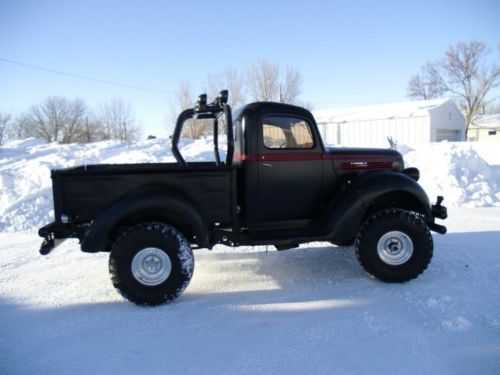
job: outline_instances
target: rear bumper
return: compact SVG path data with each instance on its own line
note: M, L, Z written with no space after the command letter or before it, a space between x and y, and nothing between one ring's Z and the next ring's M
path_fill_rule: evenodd
M59 245L66 239L69 238L78 237L78 230L76 230L68 224L66 224L55 222L49 224L44 226L37 231L40 237L44 238L44 239L40 248L40 252L43 256L48 254Z
M45 238L57 231L59 231L61 228L61 224L60 224L56 222L53 222L40 228L38 231L39 236Z
M64 241L64 239L68 237L66 234L66 229L64 225L56 222L53 222L39 229L38 234L44 238L39 251L41 255L46 255L50 253L54 249Z

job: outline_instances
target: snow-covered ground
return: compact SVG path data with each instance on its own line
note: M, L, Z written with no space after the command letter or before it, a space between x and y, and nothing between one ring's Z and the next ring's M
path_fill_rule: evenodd
M40 241L35 232L36 228L52 220L52 200L50 169L80 164L173 161L166 139L129 144L105 142L88 145L47 145L32 139L9 143L0 150L0 374L34 373L231 373L321 373L500 374L500 364L500 154L495 144L445 143L414 147L400 147L407 165L421 169L421 183L431 196L442 194L449 209L448 234L435 236L435 255L428 270L416 280L402 285L385 284L368 278L357 263L352 248L333 247L315 243L285 252L267 251L264 247L232 249L218 246L213 252L195 251L196 263L194 277L184 295L172 304L153 308L140 308L120 298L110 284L107 267L107 254L83 254L75 241L67 241L47 257L38 255ZM183 145L190 160L205 160L211 156L211 144L204 140Z
M450 210L449 234L435 237L435 255L428 270L416 280L405 284L386 284L370 279L358 265L352 249L313 244L306 248L282 252L218 247L214 252L195 251L196 262L194 278L183 296L172 304L153 308L138 307L120 298L111 285L107 270L107 254L83 254L75 241L68 241L45 258L38 255L39 238L23 233L0 233L0 374L106 373L191 374L271 374L332 374L499 374L500 367L500 208L457 208Z

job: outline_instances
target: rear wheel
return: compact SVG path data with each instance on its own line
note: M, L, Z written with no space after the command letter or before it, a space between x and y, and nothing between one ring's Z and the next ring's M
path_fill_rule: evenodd
M112 247L110 256L109 267L112 283L122 296L139 305L156 305L171 301L181 295L190 282L194 268L194 259L191 248L181 233L171 226L157 222L148 222L136 225L130 228L117 238Z
M426 269L433 255L433 240L429 230L423 218L416 213L399 209L389 209L377 213L368 218L363 224L355 240L356 253L361 266L372 276L385 282L404 282L415 278Z

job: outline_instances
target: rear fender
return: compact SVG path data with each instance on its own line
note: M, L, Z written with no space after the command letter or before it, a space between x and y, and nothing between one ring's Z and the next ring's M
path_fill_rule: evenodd
M119 226L128 222L133 222L133 218L143 218L144 220L159 219L179 228L189 228L191 236L187 241L195 243L200 247L208 247L208 234L205 223L199 211L184 195L176 191L167 191L163 188L153 188L130 195L118 201L100 215L93 223L87 231L81 245L82 252L93 252L109 251L109 244L114 230Z

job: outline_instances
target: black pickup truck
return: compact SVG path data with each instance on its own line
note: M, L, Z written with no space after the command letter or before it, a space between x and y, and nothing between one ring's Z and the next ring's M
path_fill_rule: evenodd
M55 221L41 228L38 233L44 238L40 253L46 255L64 238L79 238L83 252L110 252L109 268L113 284L124 297L137 304L154 305L170 301L182 293L191 279L194 267L193 248L211 248L218 243L230 246L253 245L273 245L280 251L313 241L324 241L344 246L353 244L362 267L372 276L385 282L403 282L415 278L427 268L433 253L433 240L429 230L444 234L447 229L434 221L447 218L447 209L441 205L442 197L433 205L418 182L419 172L416 168L404 168L402 156L395 150L382 149L325 148L312 114L307 110L296 106L267 102L251 103L233 113L227 102L227 91L222 91L212 103L207 103L206 95L200 95L194 108L183 111L178 118L172 140L172 150L177 163L113 165L89 165L52 171ZM185 127L208 126L214 145L213 162L187 162L180 146Z

